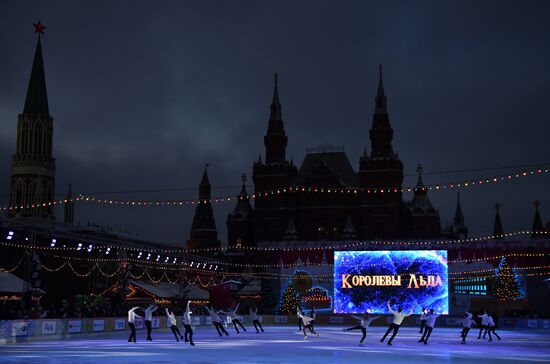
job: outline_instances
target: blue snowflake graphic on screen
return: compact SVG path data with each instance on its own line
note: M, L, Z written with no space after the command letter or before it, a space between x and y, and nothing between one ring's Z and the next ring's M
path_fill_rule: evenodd
M413 309L413 313L420 315L422 308L433 308L436 313L448 314L448 272L447 251L417 250L413 251L340 251L334 252L334 313L362 313L368 310L373 313L389 313L386 302L390 301L393 307L401 305L404 311ZM342 288L343 275L358 276L401 276L401 286L365 285L358 285L351 288ZM440 278L442 284L434 286L421 286L416 289L413 281L411 288L408 288L412 273L416 276L419 284L421 275L425 280L429 276Z

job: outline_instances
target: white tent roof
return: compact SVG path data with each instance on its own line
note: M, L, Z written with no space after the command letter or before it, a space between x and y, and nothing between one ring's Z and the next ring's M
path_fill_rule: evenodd
M0 272L0 292L18 293L22 293L26 292L26 282L18 277L8 272ZM31 291L38 293L46 293L39 289L31 288Z
M209 292L201 288L197 285L190 285L186 287L166 282L155 283L147 281L129 279L129 283L137 286L160 298L171 298L178 297L192 299L200 299L205 300L209 299Z
M243 296L250 296L259 294L261 291L261 280L253 280L249 282L248 281L247 285L242 288L238 293L238 295Z

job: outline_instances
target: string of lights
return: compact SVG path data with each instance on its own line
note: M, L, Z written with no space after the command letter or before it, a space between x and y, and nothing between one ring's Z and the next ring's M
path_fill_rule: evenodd
M17 264L12 268L4 268L0 267L0 272L5 272L10 273L15 271L21 264L23 260L23 258L21 258Z
M314 242L307 246L299 247L282 247L278 246L266 247L253 247L243 246L238 248L226 247L188 249L178 248L144 248L99 244L95 248L92 243L85 247L82 242L74 246L50 246L25 243L17 243L10 240L0 242L0 246L30 250L53 251L76 251L101 252L104 248L106 256L114 249L121 251L161 254L165 255L170 254L201 253L223 251L260 251L269 252L280 251L284 252L305 251L344 250L355 248L368 247L369 245L398 247L425 246L439 246L463 244L477 243L491 240L525 236L530 236L534 234L542 236L550 234L547 230L537 231L521 230L523 231L510 232L500 235L490 235L472 238L435 240L386 241L372 240L351 242L353 241L345 241L330 245L318 245ZM508 242L503 239L502 244Z
M103 277L110 278L119 273L119 268L114 272L109 274L104 272L96 262L89 272L84 273L78 272L68 259L59 266L55 268L46 266L39 258L37 261L47 272L57 272L68 266L75 275L81 278L87 277L97 270ZM140 275L136 275L130 272L130 278L138 280L146 276L148 280L156 284L160 283L163 279L172 284L183 281L189 281L183 270L181 270L179 275L175 280L171 280L165 271L162 272L159 278L154 278L150 273L149 268L145 268ZM261 279L266 278L286 279L293 278L294 274L271 272L240 273L236 272L223 272L222 277L249 277ZM450 272L449 275L476 275L480 273L496 272L499 268L490 268L492 269L473 270L457 272ZM541 265L537 266L514 267L511 269L520 271L527 270L533 270L550 269L550 265ZM201 274L210 276L211 281L215 274L211 271L198 268L190 268L186 271L196 272L198 277ZM333 277L333 274L325 273L308 275L312 278L322 279L324 278L328 279ZM449 277L449 280L460 279L464 279L464 277ZM0 268L0 271L9 271L6 269ZM21 264L21 260L17 265Z
M89 258L65 256L54 254L53 257L60 259L105 263L112 262L131 262L139 265L152 268L160 268L168 270L181 270L188 266L190 263L182 261L176 266L161 262L152 262L135 259L128 257L106 258ZM217 262L214 264L231 267L269 268L291 268L303 266L334 267L334 263L314 263L300 262L277 264L255 264L228 262ZM457 259L448 261L449 264L484 262L505 258L513 257L520 258L538 258L550 256L550 253L511 253L487 257L470 259ZM424 262L421 260L402 259L395 261L400 263L419 262ZM385 263L373 263L369 266L376 266ZM196 263L203 265L212 265L212 263ZM341 262L340 265L346 265L346 262ZM47 252L43 255L50 256ZM355 266L354 264L349 266Z
M105 198L98 198L92 195L80 195L74 198L68 199L64 199L42 202L37 201L27 203L23 205L5 205L0 208L5 211L13 211L46 207L50 206L63 205L72 202L93 202L105 206L193 206L199 204L224 203L235 201L239 199L251 199L266 198L286 193L306 192L310 193L355 194L362 192L377 194L378 193L394 193L413 192L418 190L425 191L437 191L452 190L482 185L493 185L500 182L511 181L524 177L547 174L549 170L548 167L539 167L535 169L526 170L510 174L460 181L442 183L427 185L423 187L408 186L399 188L391 187L361 188L362 187L350 188L337 188L302 186L292 186L260 192L245 196L237 195L218 196L207 200L196 199L174 200L132 200Z

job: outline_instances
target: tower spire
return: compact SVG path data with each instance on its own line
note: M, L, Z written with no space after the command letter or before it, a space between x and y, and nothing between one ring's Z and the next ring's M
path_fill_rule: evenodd
M371 147L371 158L394 159L398 159L392 147L393 131L389 121L389 117L387 111L387 99L384 90L382 76L382 64L379 67L379 81L377 93L375 100L375 108L372 126L370 131Z
M282 115L281 111L282 107L280 103L278 88L278 74L274 72L274 89L271 107L270 117L270 121L273 120L282 121Z
M282 108L279 98L278 83L278 76L276 72L274 75L274 88L273 97L270 110L270 115L267 133L264 137L264 144L266 149L265 164L280 163L286 163L286 148L288 139L285 133L281 110Z
M465 226L465 222L461 206L460 197L460 192L457 192L457 202L454 219L454 223L455 227L460 228L464 227Z
M210 186L207 170L208 166L209 167L209 163L205 164L204 170L199 187L199 199L204 200L209 200L211 195L211 184Z
M493 229L493 239L502 239L504 234L503 228L501 220L499 211L501 206L498 202L494 206L496 211Z
M535 214L532 227L532 233L531 238L535 238L542 237L544 228L539 210L540 202L537 200L534 201L535 210Z
M375 114L386 114L387 112L387 99L384 92L383 81L383 77L382 64L380 64L379 67L379 80L377 94L375 102Z
M29 81L27 93L23 111L24 114L38 114L49 115L49 111L46 86L43 60L41 42L41 35L46 27L39 22L32 25L35 27L35 31L38 35L37 40L31 73Z

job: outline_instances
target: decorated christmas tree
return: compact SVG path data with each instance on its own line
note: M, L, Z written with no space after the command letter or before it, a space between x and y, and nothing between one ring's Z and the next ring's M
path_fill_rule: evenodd
M499 266L495 287L494 296L500 300L513 300L518 298L522 296L519 290L519 287L516 279L515 274L512 269L507 263L505 258L503 258Z
M281 299L280 314L295 315L298 307L300 303L300 299L297 292L294 288L292 284L289 284L286 289Z

